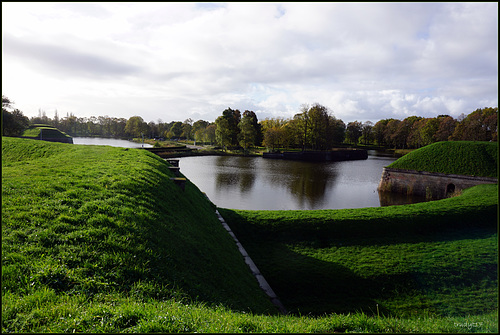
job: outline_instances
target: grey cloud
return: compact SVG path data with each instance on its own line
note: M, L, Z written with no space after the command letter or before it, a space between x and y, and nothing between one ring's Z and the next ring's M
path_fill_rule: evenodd
M98 78L105 77L119 77L141 73L141 67L135 65L124 63L112 58L100 56L95 54L82 52L53 44L47 44L24 41L18 38L5 34L3 41L4 54L22 58L42 70L48 69L52 75L75 75ZM117 54L117 59L121 56Z

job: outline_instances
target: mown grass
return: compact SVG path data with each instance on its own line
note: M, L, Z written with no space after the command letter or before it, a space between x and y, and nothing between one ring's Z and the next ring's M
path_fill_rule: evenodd
M489 177L498 177L498 142L448 141L450 142L438 142L413 151L400 158L388 166L389 168L434 172L452 174Z
M298 314L351 313L362 312L371 315L385 315L397 317L411 317L427 313L434 316L461 316L487 313L497 310L498 285L497 276L498 253L497 222L498 185L481 185L464 191L461 196L438 201L409 205L349 210L287 211L253 211L218 209L224 217L283 303L292 312Z
M220 225L214 213L214 207L189 180L184 193L168 179L173 176L164 161L144 150L94 146L82 146L2 137L2 332L283 332L494 332L498 330L496 312L456 316L440 316L427 312L401 317L380 311L380 315L363 311L317 316L296 315L280 316L260 289L244 263L232 240ZM302 250L317 252L311 239L296 245ZM302 221L314 218L319 212L305 212ZM346 212L326 211L331 215L345 216ZM368 216L362 210L359 218Z
M53 292L57 296L82 296L90 302L96 296L118 294L144 301L150 299L162 300L175 299L204 302L210 305L221 305L241 311L274 312L274 307L268 300L249 271L231 238L222 227L214 212L215 208L193 184L188 182L184 192L170 180L171 173L166 162L154 155L141 150L95 146L82 146L3 137L2 142L2 295L2 306L8 310L17 301L34 296L40 292ZM12 330L8 324L17 318L15 312L10 320L3 317L3 328Z
M71 137L64 132L63 132L51 126L47 125L37 125L25 130L22 135L24 137L40 138L40 133L42 133L42 137L49 138L62 138Z

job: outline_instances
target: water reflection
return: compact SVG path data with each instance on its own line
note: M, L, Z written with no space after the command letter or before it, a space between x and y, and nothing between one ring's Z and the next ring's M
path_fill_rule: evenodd
M303 210L314 209L329 209L375 207L381 206L381 200L377 191L377 187L381 176L383 167L394 161L393 157L376 156L372 155L367 160L357 161L333 162L308 162L267 159L252 157L213 156L195 157L186 157L180 158L181 172L197 185L217 206L238 209L299 209Z
M215 177L216 185L220 190L229 189L237 187L241 193L249 192L253 187L255 180L255 174L254 170L255 160L248 157L237 157L241 159L233 159L236 157L221 156L217 156L215 160L216 173Z

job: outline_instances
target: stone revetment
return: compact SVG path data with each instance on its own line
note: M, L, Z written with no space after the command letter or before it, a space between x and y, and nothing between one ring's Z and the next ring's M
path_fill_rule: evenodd
M491 177L483 177L460 175L438 173L422 171L395 169L385 167L377 190L384 192L392 192L411 195L424 196L428 199L436 200L445 198L455 192L474 186L481 184L497 184L499 179Z

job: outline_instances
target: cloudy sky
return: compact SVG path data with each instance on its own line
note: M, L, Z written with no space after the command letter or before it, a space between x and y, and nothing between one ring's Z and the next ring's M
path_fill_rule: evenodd
M105 116L128 118L137 114L147 122L197 120L213 121L228 107L241 110L253 110L261 121L267 117L291 117L300 111L301 105L319 103L329 108L334 116L345 121L376 121L387 118L403 119L411 115L434 117L440 114L466 115L478 108L498 106L498 2L450 3L330 3L326 2L285 3L49 3L2 2L2 94L14 101L14 106L30 118L42 110L52 119L55 109L61 118L71 113L79 117Z

